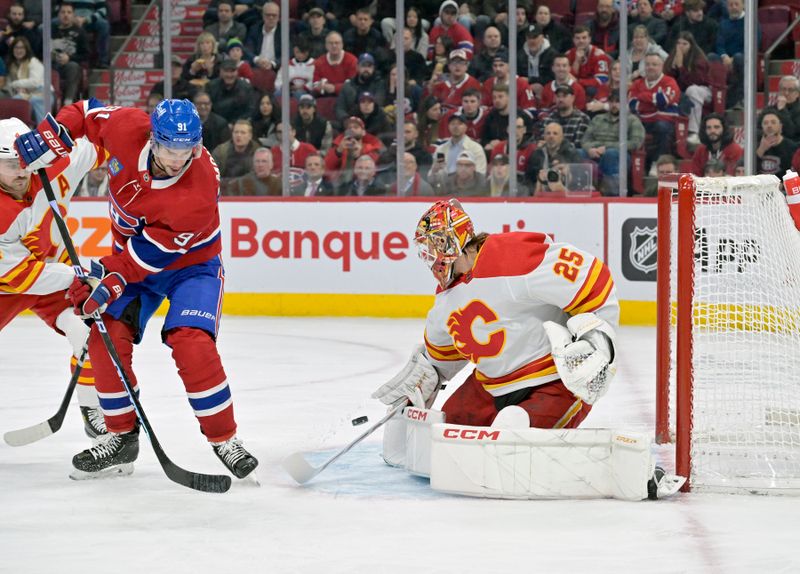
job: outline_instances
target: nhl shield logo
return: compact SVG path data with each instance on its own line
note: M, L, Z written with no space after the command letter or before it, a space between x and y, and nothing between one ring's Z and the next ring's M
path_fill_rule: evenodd
M657 266L657 231L655 227L642 227L636 226L630 234L630 245L629 254L631 264L637 269L643 273L650 273L656 270Z

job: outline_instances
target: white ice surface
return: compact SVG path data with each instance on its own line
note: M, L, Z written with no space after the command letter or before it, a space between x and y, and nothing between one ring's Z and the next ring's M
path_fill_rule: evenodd
M171 483L163 474L144 437L134 475L125 478L77 482L67 479L72 455L88 446L75 405L60 432L27 447L13 448L0 441L0 570L3 574L112 572L119 573L428 573L631 572L768 573L800 571L800 502L797 498L686 494L660 502L580 501L499 501L454 497L432 492L425 481L384 465L379 457L380 431L305 486L297 487L278 465L282 457L295 451L317 451L309 456L316 465L366 427L351 427L350 419L365 414L376 422L384 410L368 398L371 392L400 368L422 332L420 320L226 318L220 336L220 349L233 392L240 436L261 462L258 472L261 486L237 481L226 495L201 494ZM42 421L55 412L68 379L66 343L33 317L20 317L0 333L0 433ZM169 457L187 469L216 473L223 470L199 432L167 348L160 344L158 317L134 357L143 405ZM622 328L619 373L609 394L596 405L583 426L653 428L654 331L646 328Z

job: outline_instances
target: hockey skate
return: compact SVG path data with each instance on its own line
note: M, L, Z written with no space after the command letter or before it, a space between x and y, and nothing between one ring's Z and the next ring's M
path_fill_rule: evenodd
M73 465L75 470L70 474L70 478L77 480L104 478L112 476L129 475L133 472L134 468L133 462L137 459L139 450L138 433L138 427L131 432L120 434L111 432L98 436L96 445L79 453L73 457Z
M99 436L107 433L104 416L100 407L89 407L81 406L80 409L82 417L83 417L85 434L92 439L97 439Z
M665 498L677 493L686 481L686 478L678 475L674 475L666 474L665 470L660 466L656 466L652 477L648 482L647 486L648 494L648 499L655 500Z
M238 478L242 479L249 475L258 465L257 459L248 452L242 445L242 441L235 436L230 439L221 443L211 443L213 450L217 456L231 473Z

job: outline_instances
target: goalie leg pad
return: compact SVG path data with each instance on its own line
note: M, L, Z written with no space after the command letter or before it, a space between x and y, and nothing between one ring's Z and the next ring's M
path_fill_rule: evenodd
M412 407L407 407L402 415L406 422L406 439L405 466L407 471L418 476L429 477L431 464L431 433L432 425L445 422L445 415L442 411Z
M516 499L611 498L627 500L642 500L648 497L647 484L656 465L650 452L650 439L644 434L602 429L505 429L438 424L432 428L431 486L434 490L469 496Z
M404 467L406 458L406 421L402 414L397 414L388 421L384 426L382 446L382 458L389 466L398 467Z

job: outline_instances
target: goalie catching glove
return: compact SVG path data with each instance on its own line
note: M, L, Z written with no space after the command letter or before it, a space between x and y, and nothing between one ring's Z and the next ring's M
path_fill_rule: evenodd
M558 372L565 387L584 402L591 405L605 394L616 371L614 345L615 332L610 324L593 313L583 313L571 317L567 322L566 327L550 321L544 323L543 326L551 344L551 352Z
M108 272L101 262L92 261L90 272L83 278L75 278L67 291L76 313L84 319L88 319L96 312L104 312L108 305L119 297L125 288L126 282L120 273Z
M399 399L407 397L415 407L423 409L433 402L440 386L440 376L436 369L428 360L424 354L424 348L421 344L415 349L405 367L393 378L374 392L371 396L387 405L394 404Z

